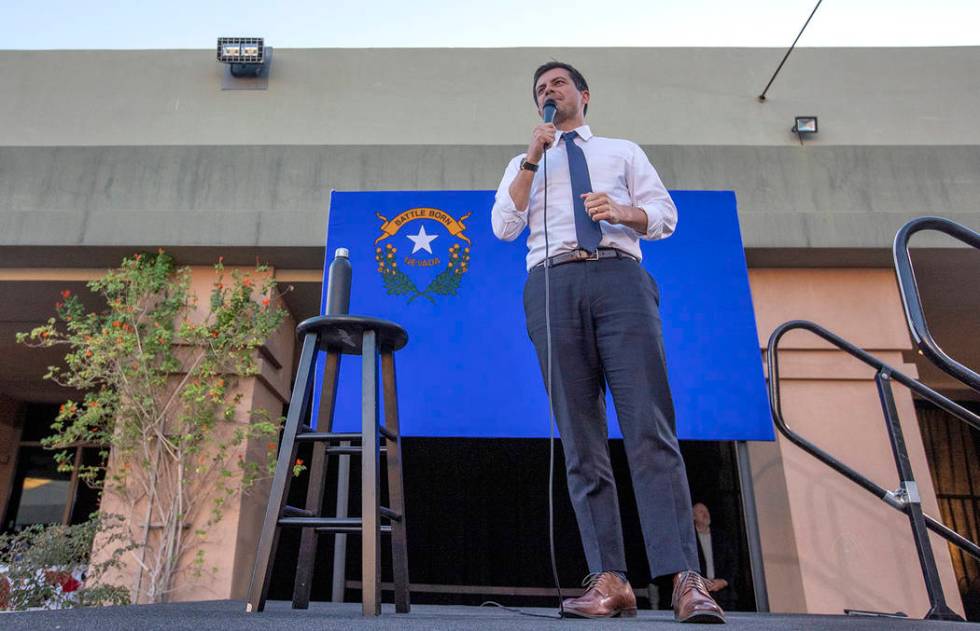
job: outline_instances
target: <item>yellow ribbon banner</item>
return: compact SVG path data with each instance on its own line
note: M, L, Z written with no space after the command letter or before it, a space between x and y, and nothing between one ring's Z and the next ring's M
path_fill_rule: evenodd
M381 227L382 235L376 239L375 244L397 234L400 228L412 221L423 219L429 219L437 221L446 227L452 236L462 239L467 243L471 243L468 237L463 234L465 227L463 221L470 217L472 213L468 212L457 220L444 211L434 208L414 208L403 212L390 220L376 212L376 216L383 222Z

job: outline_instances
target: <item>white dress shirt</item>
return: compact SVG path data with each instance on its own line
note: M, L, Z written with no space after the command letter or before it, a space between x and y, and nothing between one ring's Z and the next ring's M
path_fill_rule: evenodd
M642 259L638 239L656 240L668 237L674 231L677 220L676 207L656 171L641 148L631 141L594 136L587 124L576 129L578 137L575 141L582 149L588 165L593 192L606 193L615 203L641 208L647 214L647 231L641 234L627 226L599 221L602 234L600 247L614 247ZM519 171L520 162L527 154L520 154L510 161L499 186L491 215L494 234L501 240L514 241L529 223L527 266L528 271L546 258L544 224L544 164L533 177L527 212L518 211L509 193L509 187ZM566 147L560 131L555 143L547 150L548 184L548 257L578 248L574 218L574 211Z
M705 559L705 578L711 579L715 579L715 569L713 559L713 550L710 530L706 532L695 530Z

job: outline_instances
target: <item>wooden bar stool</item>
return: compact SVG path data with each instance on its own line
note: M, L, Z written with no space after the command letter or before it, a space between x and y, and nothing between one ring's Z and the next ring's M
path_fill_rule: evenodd
M380 534L391 533L395 604L397 613L407 613L410 609L408 563L394 356L408 341L407 331L395 323L373 318L344 315L331 315L308 318L297 327L297 335L303 337L303 344L272 485L268 506L260 537L246 605L246 612L262 612L266 601L280 529L284 527L298 527L303 529L293 601L294 609L308 606L317 535L321 533L360 533L362 537L362 605L364 616L377 616L381 610ZM361 455L362 511L360 518L321 517L326 458L330 454ZM340 359L343 354L362 355L362 433L332 433ZM310 485L305 508L290 507L286 503L298 446L302 442L314 442L314 454L310 470ZM318 426L315 431L303 421L310 417L317 351L327 352ZM380 453L385 453L387 463L389 507L380 505ZM379 424L378 397L378 358L380 354L385 423Z

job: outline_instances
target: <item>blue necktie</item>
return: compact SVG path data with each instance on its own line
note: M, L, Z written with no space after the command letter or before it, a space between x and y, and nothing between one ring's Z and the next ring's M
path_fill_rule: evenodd
M602 237L601 227L589 217L585 207L585 201L581 198L581 194L593 192L586 160L582 149L575 144L574 139L579 135L574 131L563 133L567 153L573 201L576 235L579 247L592 251L597 249Z

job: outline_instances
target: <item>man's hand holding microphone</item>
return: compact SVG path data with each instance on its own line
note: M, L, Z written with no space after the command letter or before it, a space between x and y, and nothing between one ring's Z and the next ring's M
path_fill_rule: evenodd
M533 129L532 138L527 150L526 161L536 165L541 163L545 150L554 144L557 134L557 127L551 122L546 122L538 125Z

